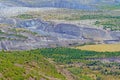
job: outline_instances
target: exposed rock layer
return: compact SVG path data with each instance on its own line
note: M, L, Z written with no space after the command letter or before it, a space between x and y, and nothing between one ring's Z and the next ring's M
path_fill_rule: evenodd
M2 33L0 34L2 37L2 38L4 37L6 38L2 40L1 38L0 42L0 49L11 50L24 50L37 48L50 47L67 46L77 45L87 43L115 43L120 42L120 32L118 31L106 31L101 29L89 28L85 26L77 26L72 24L62 23L46 22L39 19L20 20L15 19L11 19L1 18L0 23L1 24L11 25L8 27L2 27L1 29ZM17 29L21 28L24 29L22 28L29 30L27 31L22 30L18 32L17 32L12 29ZM34 34L34 32L40 33L38 34ZM32 32L32 33L29 32L33 31Z

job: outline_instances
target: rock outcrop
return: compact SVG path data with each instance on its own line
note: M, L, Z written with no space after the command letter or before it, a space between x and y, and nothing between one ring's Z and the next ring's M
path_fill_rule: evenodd
M32 20L27 20L19 21L17 27L30 29L31 30L41 32L45 32L47 36L48 35L49 35L53 33L55 34L57 34L53 36L55 36L58 34L62 36L62 35L73 36L79 38L77 39L82 38L97 40L97 39L100 40L98 39L103 40L111 40L109 39L113 40L111 39L115 40L119 40L120 36L120 31L106 31L102 29L90 28L88 28L88 27L84 25L85 26L81 25L83 26L72 25L74 24L61 23L57 24L55 23L42 21L38 19L30 19ZM57 37L59 37L58 35Z

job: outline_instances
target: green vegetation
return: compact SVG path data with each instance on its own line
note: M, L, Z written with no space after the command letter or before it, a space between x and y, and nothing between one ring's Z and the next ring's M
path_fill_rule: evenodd
M106 15L98 14L100 15L86 15L80 16L80 19L120 19L120 16L116 16Z
M116 30L120 31L120 25L119 27L120 21L120 19L113 19L111 20L101 21L97 21L96 20L95 25L102 25L104 27L102 28L106 30L107 29L108 29L112 31L116 31Z
M0 63L1 61L0 68L0 79L5 80L9 79L10 80L23 80L34 79L38 80L42 79L49 80L59 79L62 80L66 80L66 79L61 72L58 72L58 69L62 71L61 68L63 68L66 70L70 71L71 74L75 77L74 80L119 80L120 78L120 73L119 68L120 70L120 66L119 62L115 61L113 61L114 59L118 59L119 61L120 56L120 52L104 52L86 51L77 49L65 48L46 48L44 49L39 49L27 51L4 51L4 50L0 52ZM56 68L56 66L60 67L61 64L63 66L60 68ZM108 60L111 59L113 59L112 60ZM52 63L51 61L52 59ZM69 74L68 72L67 74Z
M32 31L21 28L11 28L9 29L4 32L1 30L0 31L0 40L24 40L28 38L26 35L26 34L30 34L34 36L38 36L39 35L35 32L32 32ZM40 36L41 36L41 35L40 34Z
M6 38L2 36L0 36L0 40L5 40ZM6 34L4 32L3 33L1 29L0 31L0 35Z
M118 16L116 16L105 14L91 14L93 15L89 14L87 15L75 15L71 17L66 17L65 20L96 20L96 22L94 24L98 26L102 25L103 27L103 29L108 29L112 31L116 31L116 30L120 31L120 25L119 27L120 21L120 16L116 15Z
M120 64L118 63L113 61L112 63L109 59L116 59L120 57L120 52L101 52L89 51L85 51L76 49L64 48L51 48L49 49L40 49L40 53L46 57L46 58L50 58L54 60L58 65L64 65L64 68L70 71L76 78L75 80L118 80L120 79L119 75L120 77L120 70L119 72Z
M120 28L119 25L120 19L119 10L118 11L112 10L106 10L106 9L98 11L91 11L77 10L61 9L56 10L58 11L54 10L56 11L52 10L54 11L49 11L49 14L47 11L41 12L33 12L25 14L24 14L17 16L18 18L27 19L34 18L36 17L47 21L54 20L62 20L71 21L75 21L77 20L81 22L83 20L87 20L91 21L92 20L96 20L96 22L92 24L95 26L102 26L104 30L105 29L116 30L114 31L118 30L119 32ZM109 8L109 6L106 6L104 7ZM112 8L115 8L115 6L112 6ZM90 24L87 24L87 21L86 24L88 25ZM120 5L116 5L118 6ZM118 8L120 7L116 7Z
M111 10L120 9L120 4L116 5L104 5L99 8L106 10Z
M28 14L23 14L16 16L17 18L24 19L32 19L34 17L32 15Z
M68 63L73 63L71 62L82 60L94 58L104 58L119 57L120 56L120 52L102 52L88 51L81 50L77 49L65 48L50 48L46 49L40 49L40 54L41 54L48 58L54 58L54 62L55 60L56 62L65 64Z
M4 34L5 33L0 30L0 34Z
M68 20L88 20L86 19L91 20L92 19L93 20L97 20L94 24L98 26L102 25L103 27L103 29L110 29L112 31L116 31L116 30L120 31L120 25L119 27L120 21L120 16L107 15L106 13L106 15L102 14L96 14L98 15L95 14L93 15L84 15L76 16L76 19L75 17L71 18L65 18Z
M0 79L3 80L26 80L31 79L38 80L43 79L48 80L54 78L52 79L57 78L63 80L65 80L65 78L62 74L58 73L55 67L46 60L45 60L43 56L39 54L33 54L36 52L32 51L33 52L29 51L11 51L13 52L9 51L1 51L0 54Z

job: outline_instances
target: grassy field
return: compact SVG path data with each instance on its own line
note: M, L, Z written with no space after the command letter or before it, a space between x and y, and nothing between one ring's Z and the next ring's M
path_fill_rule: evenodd
M120 44L100 44L96 45L89 45L74 47L77 49L86 50L93 51L104 52L108 51L106 52L111 52L120 51Z

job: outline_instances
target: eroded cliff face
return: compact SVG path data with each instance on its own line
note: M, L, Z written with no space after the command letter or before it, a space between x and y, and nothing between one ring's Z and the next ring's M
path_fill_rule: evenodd
M119 40L120 34L120 32L118 31L109 31L101 29L92 28L85 26L87 25L78 26L73 24L61 23L48 22L42 21L38 19L33 19L35 20L25 20L18 22L17 28L18 27L22 27L35 31L37 31L42 34L42 32L45 32L47 36L48 35L49 35L53 33L56 35L50 35L53 36L59 37L62 36L62 38L66 38L66 39L68 38L63 36L66 35L69 37L70 36L74 37L73 40L74 38L81 39L81 38L84 39L82 38L97 40ZM57 36L58 33L60 36Z
M8 18L1 18L0 21L0 30L1 28L0 35L0 50L4 49L5 50L25 50L37 48L50 47L66 46L81 45L79 44L90 43L115 43L120 42L120 32L118 31L107 31L100 29L93 28L89 28L85 26L79 26L72 24L63 23L59 23L43 21L39 19L30 19L24 20Z

